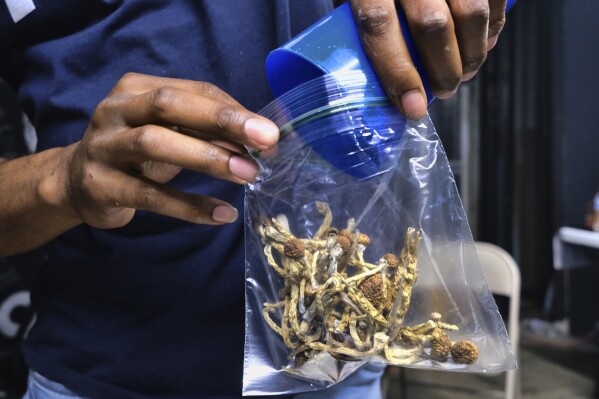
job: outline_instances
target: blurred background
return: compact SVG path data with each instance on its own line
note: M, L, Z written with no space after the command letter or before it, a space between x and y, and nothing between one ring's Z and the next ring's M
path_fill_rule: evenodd
M514 397L533 398L599 398L599 232L592 232L593 222L599 230L599 102L596 98L599 87L599 26L596 22L599 6L598 0L520 0L510 14L498 44L477 76L462 86L454 98L431 105L430 113L450 159L475 240L494 244L506 251L516 263L521 279L519 294L519 335L517 352L520 362ZM0 398L19 398L27 375L20 355L19 343L34 317L29 307L29 287L41 259L34 253L18 261L0 258ZM388 398L472 398L505 396L504 375L489 378L442 373L394 368L388 370L382 385ZM35 135L16 104L13 91L0 82L0 149L3 156L16 157L35 148ZM509 318L508 299L498 294L496 298L504 318Z

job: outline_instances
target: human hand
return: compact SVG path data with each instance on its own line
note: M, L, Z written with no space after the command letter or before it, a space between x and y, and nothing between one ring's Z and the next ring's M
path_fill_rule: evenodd
M83 222L97 228L113 228L125 225L132 219L136 210L146 210L200 224L220 224L232 222L237 218L237 210L223 200L182 192L164 184L173 178L184 168L240 184L253 181L257 173L257 165L247 158L243 145L263 150L273 148L278 140L278 129L275 124L247 110L221 90L209 83L164 78L128 73L116 85L106 98L97 106L82 140L69 147L64 181L67 188L67 203Z
M505 22L505 9L507 0L397 0L405 13L412 36L427 73L430 88L433 95L441 99L449 98L455 93L461 81L472 79L486 58L487 52L495 46L499 34ZM425 115L427 107L427 100L420 77L413 64L402 35L396 11L396 0L350 0L363 47L392 102L406 116L412 119L419 119Z

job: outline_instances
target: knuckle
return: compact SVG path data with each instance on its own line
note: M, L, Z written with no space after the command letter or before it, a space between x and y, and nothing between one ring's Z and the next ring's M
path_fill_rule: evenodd
M199 155L208 165L212 165L216 162L221 158L220 156L221 154L219 150L216 146L207 146L207 147L201 150Z
M477 25L486 26L489 20L490 11L488 2L479 0L466 3L469 5L457 9L453 12L453 16L456 21L460 23L476 24Z
M125 92L137 82L141 79L142 75L138 73L131 72L127 72L122 76L114 87L113 91L120 92Z
M220 129L225 129L229 128L236 123L239 119L239 115L233 107L224 105L217 107L214 113L214 124Z
M107 152L109 145L106 141L110 141L105 138L105 134L97 133L95 134L87 134L84 138L85 142L84 151L85 157L89 160L101 158L102 155Z
M366 33L373 36L380 36L386 33L388 26L393 21L394 15L393 10L380 6L370 6L358 10L358 23L362 30Z
M176 96L177 94L175 89L167 86L163 86L158 88L153 91L150 103L150 111L154 114L159 116L163 115L168 114L173 107L173 105L176 100Z
M413 21L413 29L420 35L435 35L442 34L448 31L450 27L450 19L446 12L436 10L434 11L422 11Z
M498 35L501 31L505 23L505 14L501 14L496 17L489 20L489 34L488 32L489 37L492 37Z
M156 135L154 129L150 126L144 126L137 129L131 140L130 145L130 150L134 153L143 153L154 146L156 143Z
M113 101L108 97L102 100L96 107L90 119L90 124L92 128L97 128L103 125L107 121L111 119L109 116L114 112Z
M222 151L215 146L207 146L209 147L200 151L199 157L202 161L205 170L207 174L213 175L219 171L223 166L223 162L224 158L222 155Z
M140 79L143 75L138 73L132 72L128 72L124 74L120 80L122 82L134 82Z

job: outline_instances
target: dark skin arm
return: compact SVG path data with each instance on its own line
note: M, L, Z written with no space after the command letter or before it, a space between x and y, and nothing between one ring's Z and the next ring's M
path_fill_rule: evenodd
M274 147L278 139L278 129L273 123L247 110L218 88L206 83L128 74L122 78L108 96L98 105L82 140L67 147L48 150L34 155L0 163L0 256L12 255L41 246L58 235L82 223L99 228L117 228L129 223L138 208L196 223L218 225L236 221L238 211L223 200L182 192L165 185L184 168L240 184L252 181L257 173L256 164L245 157L244 144L264 151Z
M365 50L390 99L403 114L412 119L419 119L425 115L427 107L427 99L419 76L413 64L403 39L397 15L396 4L400 4L404 11L419 54L423 61L433 95L441 99L449 98L454 94L462 81L472 79L485 60L488 52L495 45L505 21L506 0L350 0L362 43Z
M66 149L53 149L38 154L0 163L0 197L2 201L0 208L0 256L5 256L17 254L38 247L61 233L81 223L76 217L63 206L60 192L49 187L62 179L63 167L67 153Z

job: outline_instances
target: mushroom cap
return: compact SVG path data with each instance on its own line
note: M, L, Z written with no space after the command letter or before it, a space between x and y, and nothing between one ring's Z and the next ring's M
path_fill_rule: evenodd
M360 244L366 246L370 245L370 240L369 236L363 233L358 233L358 244Z
M365 279L359 286L360 289L364 295L371 303L375 308L379 309L383 303L384 299L383 290L383 284L382 279L380 274L375 274Z
M336 238L336 244L340 245L343 251L343 253L347 253L351 248L351 242L347 237L340 235L339 234Z
M450 353L451 346L451 342L446 332L439 328L435 328L432 335L433 336L432 340L431 355L432 358L439 361L446 361Z
M351 234L348 229L343 229L338 232L338 235L343 236L349 239L351 239Z
M456 363L467 364L473 364L478 358L478 350L476 346L473 342L469 341L458 341L453 344L450 351L452 357Z
M398 267L400 262L398 257L395 255L390 253L383 255L383 260L384 258L387 262L389 267L392 268L396 268Z
M387 293L386 298L383 291L383 284L382 277L380 274L376 274L365 279L359 286L360 289L364 295L371 303L375 308L381 311L385 309L391 309L394 297L393 284L388 282L386 286L387 288Z
M284 255L291 259L298 260L304 257L305 251L303 243L298 239L293 238L284 243Z

